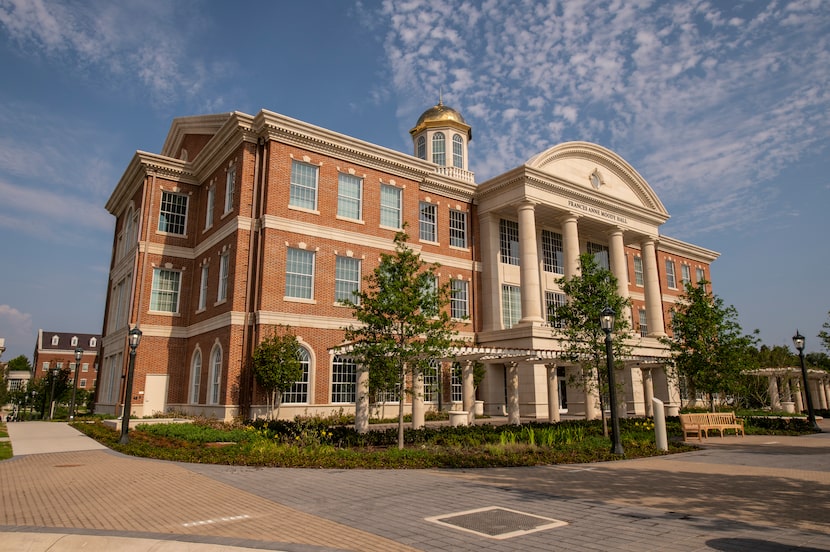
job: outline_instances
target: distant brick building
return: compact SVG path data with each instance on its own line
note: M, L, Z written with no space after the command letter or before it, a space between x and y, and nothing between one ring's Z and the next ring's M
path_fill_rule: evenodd
M300 339L305 376L283 398L281 417L354 409L357 366L335 348L343 343L343 328L354 322L343 303L377 265L381 253L394 250L393 238L406 222L411 244L426 261L441 263L439 280L452 283L451 313L469 346L451 359L436 359L437 372L426 377L424 399L428 403L467 403L469 396L451 362L482 361L488 372L477 393L490 413L502 412L513 396L523 416L543 418L563 410L595 417L594 398L570 386L565 375L573 368L557 360L561 347L556 339L555 308L565 300L555 279L575 274L579 252L591 252L620 279L619 292L633 301L633 322L638 334L624 374L626 413L645 413L652 393L677 406L680 400L662 365L667 353L657 338L665 334L666 318L685 281L709 279L709 264L718 254L658 233L669 214L645 180L619 156L597 145L581 142L561 144L530 158L526 164L478 185L469 169L468 148L472 129L458 112L440 103L422 114L412 130L414 156L401 153L264 110L253 116L238 112L175 119L160 154L137 151L106 205L116 218L96 412L121 412L128 329L139 324L144 336L137 352L132 404L137 416L172 410L224 418L264 414L265 403L250 372L250 355L257 343L277 325L289 325Z
M75 351L78 346L84 350L80 363L80 371L77 378L77 387L92 392L95 388L101 343L101 334L90 334L55 332L39 329L33 357L32 372L32 379L36 380L46 376L51 368L66 369L70 370L70 383L75 377L76 364Z

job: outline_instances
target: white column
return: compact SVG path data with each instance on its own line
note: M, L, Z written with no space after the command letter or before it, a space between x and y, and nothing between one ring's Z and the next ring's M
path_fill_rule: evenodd
M804 409L804 405L803 401L801 379L794 379L792 382L791 387L793 390L796 412L802 412Z
M462 370L462 409L468 412L468 421L472 424L475 419L475 398L474 375L474 361L468 359L464 364Z
M648 418L653 416L653 403L654 393L652 373L651 368L641 368L643 384L644 398L645 414Z
M519 232L521 298L521 309L522 317L518 324L523 325L543 324L544 320L542 313L541 286L540 281L535 219L534 203L526 201L518 206Z
M770 406L773 411L781 410L781 403L777 376L773 374L774 375L769 376L769 384Z
M646 238L641 244L644 276L646 311L649 336L660 337L666 335L665 331L661 295L659 284L659 275L657 267L656 250L655 240L651 238Z
M520 425L519 377L518 376L518 365L515 361L507 364L507 379L508 401L507 410L508 408L508 424Z
M599 419L604 413L599 412L599 392L597 385L596 374L591 374L588 380L584 382L585 386L585 416L586 420L590 420Z
M825 410L828 408L828 399L826 393L824 382L822 379L817 379L816 384L817 392L819 401L818 402L820 409Z
M416 370L413 376L412 403L412 429L419 429L425 426L424 402L423 398L424 388L424 383L423 374L420 370ZM402 396L400 400L404 400Z
M610 267L612 272L617 279L617 294L624 299L628 299L630 296L628 283L628 273L625 252L625 248L622 229L615 228L610 231L608 236L609 244ZM633 320L630 308L626 308L624 312L618 315L631 322L633 328ZM645 409L649 411L651 408L649 400Z
M369 396L368 392L369 384L369 374L368 370L358 369L356 385L356 400L355 423L355 430L359 433L364 433L368 432L369 426Z
M563 236L563 249L565 277L568 278L578 275L579 271L579 257L580 253L577 221L578 217L570 213L564 220L562 224Z
M547 386L548 406L549 422L556 422L560 421L559 402L559 383L557 373L557 368L555 364L546 364L547 374Z

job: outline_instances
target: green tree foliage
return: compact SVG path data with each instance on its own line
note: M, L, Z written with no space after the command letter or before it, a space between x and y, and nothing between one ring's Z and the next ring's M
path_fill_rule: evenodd
M9 392L8 387L9 373L13 371L26 371L31 373L31 365L28 359L25 355L20 355L8 361L2 376L2 381L0 381L0 405L19 401L19 397Z
M799 366L799 361L798 356L791 351L788 346L776 345L771 348L763 344L758 351L757 363L760 368L777 368L793 366Z
M563 358L568 361L579 364L582 369L582 379L576 383L586 389L599 389L601 401L607 389L605 334L600 325L600 313L608 306L616 312L614 329L612 334L614 358L619 362L630 353L630 347L625 343L630 337L630 324L627 314L630 308L630 300L619 295L617 289L618 281L611 271L600 266L593 255L586 253L579 257L580 273L568 279L563 277L557 281L568 298L568 302L557 309L557 318L562 324L562 328L555 331L562 336ZM605 410L600 403L601 411Z
M8 371L25 371L31 373L32 369L31 363L25 355L20 355L8 361Z
M822 331L818 335L822 342L824 348L828 351L830 351L830 320L824 322L822 326ZM828 317L830 317L830 312L828 312Z
M383 253L379 264L372 273L364 278L365 286L356 296L356 301L347 301L358 324L345 328L345 339L352 347L351 355L361 367L369 372L370 389L396 390L399 400L399 448L403 448L403 397L412 389L405 386L421 373L428 371L430 359L445 357L454 343L455 329L446 307L450 299L449 281L438 287L436 272L440 265L427 263L407 245L408 236L404 231L395 235L395 254Z
M746 371L757 367L758 351L754 348L758 339L751 335L745 335L737 319L739 315L733 306L724 306L723 300L707 290L707 281L703 280L697 283L687 282L684 294L676 304L671 325L673 335L660 340L669 347L675 365L680 375L686 377L691 389L704 392L709 395L711 407L715 408L713 399L716 392L731 395L740 391L741 376Z
M812 352L805 355L805 362L811 367L822 369L826 371L830 371L830 357L827 353L821 352Z
M277 412L281 403L282 394L289 390L295 382L303 378L303 370L300 358L300 346L296 336L287 325L276 328L271 336L265 338L255 349L252 358L252 366L255 378L259 386L265 391L268 408L268 418L273 417L275 408Z

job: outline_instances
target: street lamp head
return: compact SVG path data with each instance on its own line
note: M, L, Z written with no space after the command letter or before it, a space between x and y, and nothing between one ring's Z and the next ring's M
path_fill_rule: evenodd
M797 329L796 335L794 335L792 339L795 347L799 352L803 351L805 344L805 338Z
M84 351L80 346L75 349L74 354L75 352L75 358L77 364L82 358Z
M615 320L615 311L608 305L600 314L600 324L602 329L607 333L613 331Z
M134 351L139 345L141 340L142 334L141 330L137 326L129 331L129 344L130 348Z

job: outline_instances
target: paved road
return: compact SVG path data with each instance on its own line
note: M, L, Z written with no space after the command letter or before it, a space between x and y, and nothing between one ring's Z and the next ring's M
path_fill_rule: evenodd
M788 550L801 552L830 551L830 433L801 437L713 437L697 452L655 458L583 465L471 470L305 470L181 464L132 458L102 448L65 424L30 422L8 425L16 457L0 464L0 550L108 552L112 550L213 552L258 549L290 552L355 551L685 551L708 550L767 552Z

